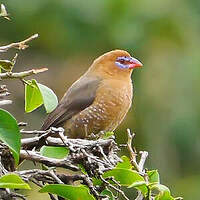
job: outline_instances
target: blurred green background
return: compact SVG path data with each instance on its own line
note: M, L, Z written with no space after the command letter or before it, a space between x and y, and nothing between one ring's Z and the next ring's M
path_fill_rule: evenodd
M173 195L195 200L199 200L200 174L200 102L200 19L200 0L194 0L133 0L55 0L36 0L32 1L22 0L6 0L0 2L5 4L11 16L11 21L0 18L0 46L15 41L19 41L35 33L39 33L40 38L30 43L31 48L21 52L18 58L15 71L39 67L48 67L49 71L35 77L38 81L53 89L60 99L66 89L84 72L96 57L106 52L117 48L127 50L135 57L141 60L145 66L140 70L135 70L132 77L135 84L135 94L132 108L125 120L116 131L117 140L120 144L126 142L126 128L130 128L136 133L135 144L138 150L145 150L149 152L149 157L146 166L150 169L158 169L161 175L161 182L170 187ZM25 121L29 123L28 129L39 129L45 116L44 108L41 108L29 114L24 114L24 98L23 85L17 80L10 83L6 82L10 90L14 104L5 107L20 121ZM1 58L12 58L15 54L16 50L12 50L7 53L1 54ZM29 199L40 199L36 195Z

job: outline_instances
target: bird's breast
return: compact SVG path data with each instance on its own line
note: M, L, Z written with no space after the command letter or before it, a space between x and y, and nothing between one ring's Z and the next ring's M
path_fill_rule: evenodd
M109 80L103 82L97 90L95 99L92 105L91 105L73 117L66 125L66 127L70 128L71 132L73 132L73 137L80 137L80 132L84 138L86 134L97 133L101 131L113 131L121 122L130 108L132 100L132 86L131 82L122 82L118 80L109 82Z

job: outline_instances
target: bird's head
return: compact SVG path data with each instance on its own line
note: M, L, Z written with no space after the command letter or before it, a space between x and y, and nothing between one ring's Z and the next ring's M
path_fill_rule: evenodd
M121 50L115 50L108 52L97 58L92 65L92 69L96 71L100 72L107 75L114 76L126 76L126 75L130 76L133 69L138 67L142 67L143 66L141 62L138 60L130 56L130 55L127 51Z

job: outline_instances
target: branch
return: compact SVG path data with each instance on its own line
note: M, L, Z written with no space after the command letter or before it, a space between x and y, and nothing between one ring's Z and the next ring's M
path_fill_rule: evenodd
M35 39L40 35L36 34L33 35L26 39L22 41L9 44L10 45L0 46L0 52L5 52L9 50L11 48L16 48L20 50L23 50L27 48L29 46L25 43L27 43Z
M12 104L12 101L10 100L0 100L0 107L5 105Z
M10 100L3 99L7 96L11 94L9 93L7 87L6 89L6 85L0 85L0 107L4 105L7 105L12 103L12 101Z
M4 73L0 73L0 80L3 79L22 79L22 78L36 74L47 71L49 69L47 68L42 68L40 69L34 69L22 72L15 73L9 72Z
M142 151L138 152L141 154L140 160L138 166L141 172L142 170L143 172L144 165L146 160L148 156L148 152L146 151Z
M77 174L66 174L53 172L55 171L51 169L49 170L31 169L32 170L17 171L13 172L21 176L22 179L27 182L31 181L40 187L44 187L42 186L46 183L52 184L55 183L63 184L68 184L72 182L79 181L83 181L83 184L87 185L90 189L91 193L96 197L98 198L99 196L94 186L92 180L87 176L89 175ZM40 183L41 181L42 183L42 184Z
M108 181L110 179L109 177L108 179L108 180L104 179L102 176L99 177L100 179L103 183L117 192L122 195L122 196L125 200L129 200L128 197L126 197L125 193L120 189L113 185ZM114 182L116 182L115 179Z
M138 172L139 172L141 171L136 161L136 158L137 154L132 148L132 141L135 135L134 132L132 135L130 129L127 129L128 139L127 143L127 147L130 153L131 162L134 167L135 167Z
M40 155L40 154L33 151L31 151L21 150L20 153L20 157L21 159L30 160L32 161L41 163L47 165L45 166L54 167L61 167L75 171L77 171L80 169L77 166L73 165L69 159L58 159L50 158Z
M131 133L130 129L127 129L128 139L127 143L127 147L129 151L132 165L136 168L136 172L137 171L143 176L146 183L148 184L149 180L148 181L148 176L143 168L144 168L144 165L146 160L148 156L148 152L144 151L141 151L139 152L141 155L139 163L137 163L136 158L137 155L135 151L133 150L132 145L132 141L134 137L135 134L133 133ZM135 200L143 200L144 198L143 194L139 191L138 190L138 194Z

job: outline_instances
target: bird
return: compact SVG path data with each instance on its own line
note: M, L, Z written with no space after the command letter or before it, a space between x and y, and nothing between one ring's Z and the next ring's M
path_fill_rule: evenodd
M125 117L132 104L133 92L133 84L131 78L131 76L133 69L144 66L140 61L132 57L127 51L118 49L107 52L96 59L94 61L87 71L76 81L71 86L64 95L55 109L48 115L41 128L41 130L47 130L51 127L63 127L65 131L65 135L71 138L79 138L83 139L86 138L92 134L96 134L114 131Z

